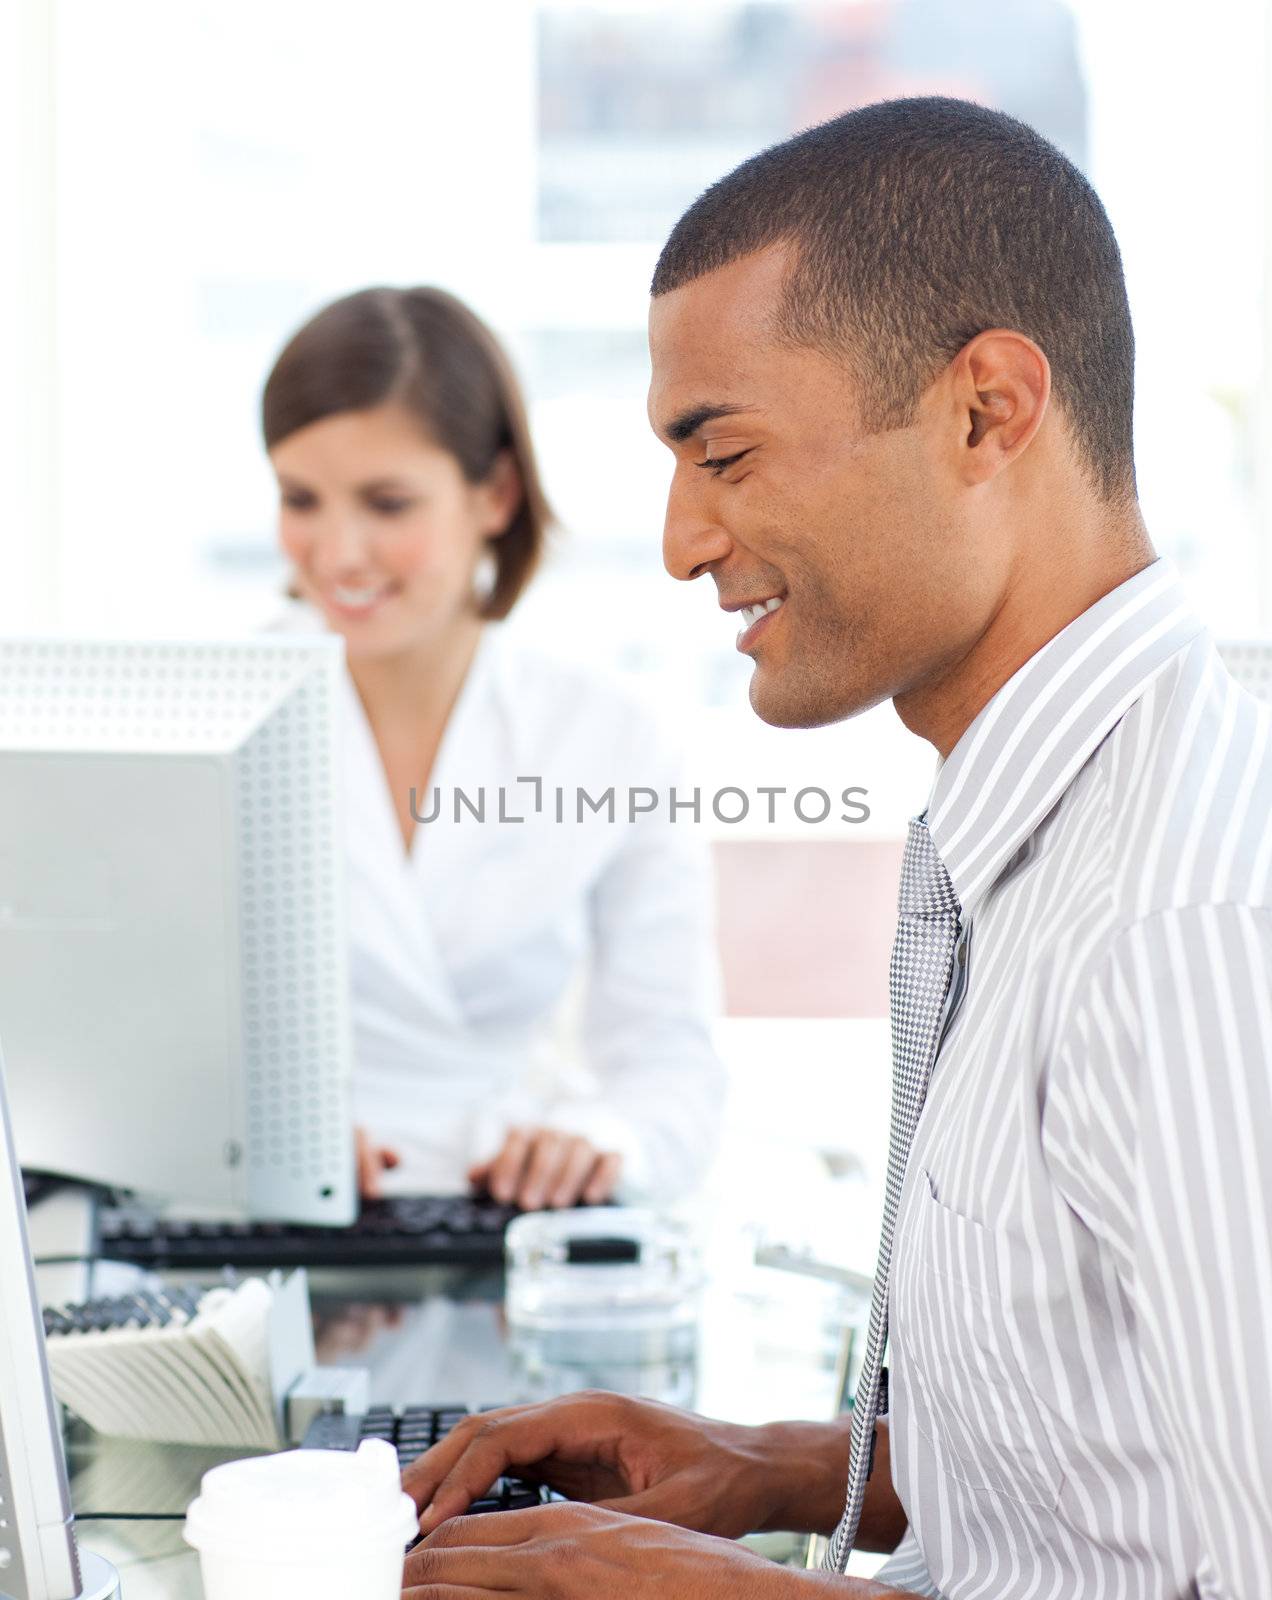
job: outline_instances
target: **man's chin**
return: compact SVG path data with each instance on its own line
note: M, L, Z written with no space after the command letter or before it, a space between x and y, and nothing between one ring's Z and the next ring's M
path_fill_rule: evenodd
M867 702L861 702L850 696L830 693L827 685L811 681L800 674L767 669L758 662L749 686L749 697L752 708L760 719L771 726L786 728L816 728L845 720L867 708Z

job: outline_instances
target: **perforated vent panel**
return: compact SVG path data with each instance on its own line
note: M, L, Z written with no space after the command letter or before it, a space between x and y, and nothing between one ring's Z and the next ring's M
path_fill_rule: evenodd
M350 1116L350 1029L342 831L339 827L335 711L342 648L334 638L271 636L260 640L175 642L0 640L0 751L220 755L230 766L238 902L225 907L236 914L242 963L237 983L245 1081L230 1086L235 1106L243 1106L243 1149L230 1140L224 1158L245 1179L246 1201L255 1215L337 1222L351 1219L355 1207Z
M331 641L270 639L264 642L141 642L34 639L0 641L0 748L33 750L213 752L236 748L318 660L331 656Z
M18 1535L11 1474L6 1455L2 1418L0 1418L0 1595L13 1596L15 1600L27 1600L29 1593Z
M1233 642L1219 645L1220 652L1230 672L1247 691L1268 702L1272 702L1272 642Z
M254 1209L320 1216L350 1204L352 1174L337 1185L332 1180L349 1166L350 1066L347 941L344 929L343 843L336 812L335 662L328 673L313 672L250 739L236 760L243 974L243 1032L247 1074L248 1181Z

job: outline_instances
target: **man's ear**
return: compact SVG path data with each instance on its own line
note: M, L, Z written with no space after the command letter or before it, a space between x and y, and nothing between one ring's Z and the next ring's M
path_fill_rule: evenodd
M512 452L506 449L498 454L489 474L478 490L482 504L482 516L486 537L491 538L499 537L507 531L523 500L524 489L520 472Z
M957 447L960 476L968 486L987 482L1028 448L1046 415L1050 393L1050 366L1041 349L1025 335L1010 330L994 329L979 333L960 350L948 369L960 437Z

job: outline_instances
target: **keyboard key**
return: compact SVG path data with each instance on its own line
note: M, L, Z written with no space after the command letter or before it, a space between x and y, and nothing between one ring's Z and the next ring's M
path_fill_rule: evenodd
M469 1411L454 1405L442 1407L409 1407L399 1414L389 1407L375 1406L362 1416L325 1416L316 1418L305 1438L303 1448L355 1448L355 1439L379 1438L395 1446L400 1468L404 1471L431 1443L446 1435ZM501 1477L469 1509L469 1514L486 1514L508 1509L527 1509L545 1503L546 1491L517 1477Z

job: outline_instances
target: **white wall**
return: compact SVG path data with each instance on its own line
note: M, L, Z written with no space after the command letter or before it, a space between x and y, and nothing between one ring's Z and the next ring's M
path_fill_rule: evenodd
M54 333L55 255L51 12L41 0L0 0L0 629L40 629L55 621L58 601L57 537L57 460L54 422L56 347Z

